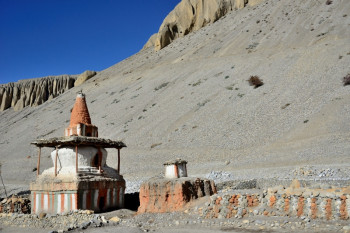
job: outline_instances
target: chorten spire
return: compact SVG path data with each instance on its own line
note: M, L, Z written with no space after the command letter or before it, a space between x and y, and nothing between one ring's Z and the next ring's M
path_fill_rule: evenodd
M95 126L91 124L91 120L88 109L85 99L85 95L84 95L82 91L78 92L74 106L72 110L71 115L70 123L69 127L65 129L65 136L81 136L94 137L98 137L98 128Z
M83 124L87 125L91 125L91 120L87 106L85 99L85 95L80 91L81 92L78 92L74 106L71 113L70 124L69 126L71 127L76 125L80 123Z

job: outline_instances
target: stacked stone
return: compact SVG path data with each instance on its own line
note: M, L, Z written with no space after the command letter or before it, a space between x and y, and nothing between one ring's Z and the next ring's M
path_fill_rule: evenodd
M247 216L261 215L270 216L281 216L298 217L304 219L345 220L349 220L350 206L350 194L349 189L326 190L301 188L291 188L278 187L265 190L261 193L247 194L227 193L223 195L215 195L210 197L210 202L206 203L205 207L198 212L205 218L241 218Z
M202 211L201 215L206 218L241 218L245 216L250 216L254 215L253 211L257 209L255 207L260 205L262 201L263 197L261 194L256 193L254 194L227 194L222 196L218 195L214 195L210 197L210 202L206 203L206 207ZM256 215L258 213L255 211Z
M25 214L29 214L31 209L31 203L29 199L28 198L20 197L13 195L12 197L3 199L0 203L0 213L12 213Z
M290 188L285 189L280 187L278 188L268 189L267 193L267 197L269 201L269 206L274 209L275 209L278 215L293 216L312 219L339 220L345 220L349 219L350 207L350 191L345 189L331 190L299 188L294 189Z

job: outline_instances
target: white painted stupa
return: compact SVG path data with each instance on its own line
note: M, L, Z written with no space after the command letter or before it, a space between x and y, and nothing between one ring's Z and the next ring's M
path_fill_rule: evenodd
M35 182L30 185L32 200L32 213L61 213L78 209L89 209L99 212L111 209L122 208L124 205L125 181L120 173L120 150L125 146L124 142L98 138L98 128L91 124L91 120L83 92L78 94L74 106L71 113L70 125L65 130L65 136L60 138L42 139L33 142L39 149L38 163L37 172L38 176ZM54 149L51 154L53 163L53 167L45 170L40 175L40 159L42 147L53 147ZM118 167L115 169L106 165L107 156L107 152L105 148L116 148L118 152Z

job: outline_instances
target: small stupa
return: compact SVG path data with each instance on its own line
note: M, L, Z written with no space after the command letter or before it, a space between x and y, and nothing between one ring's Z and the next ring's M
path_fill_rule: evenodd
M186 168L187 161L177 158L178 159L168 161L164 163L165 169L165 178L173 179L176 178L187 177L187 166Z
M81 91L77 96L71 115L70 124L65 130L65 136L60 138L42 139L37 140L31 143L39 148L38 156L37 175L36 181L30 184L31 196L31 212L37 214L42 212L49 213L62 213L79 209L87 209L99 212L113 209L122 208L124 205L125 181L120 173L120 150L127 145L120 141L113 141L108 139L98 138L98 128L92 125L84 94ZM40 175L40 160L42 147L53 147L54 149L51 154L53 163L53 167L45 170ZM117 170L106 165L107 155L106 148L115 148L118 152L118 165Z

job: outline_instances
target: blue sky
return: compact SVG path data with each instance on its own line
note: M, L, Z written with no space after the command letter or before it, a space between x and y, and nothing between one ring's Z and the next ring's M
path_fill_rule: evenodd
M0 0L0 84L31 78L41 77L50 75L71 74L79 74L86 70L101 71L138 52L152 34L157 32L164 18L181 0L135 0L131 1L113 0Z

